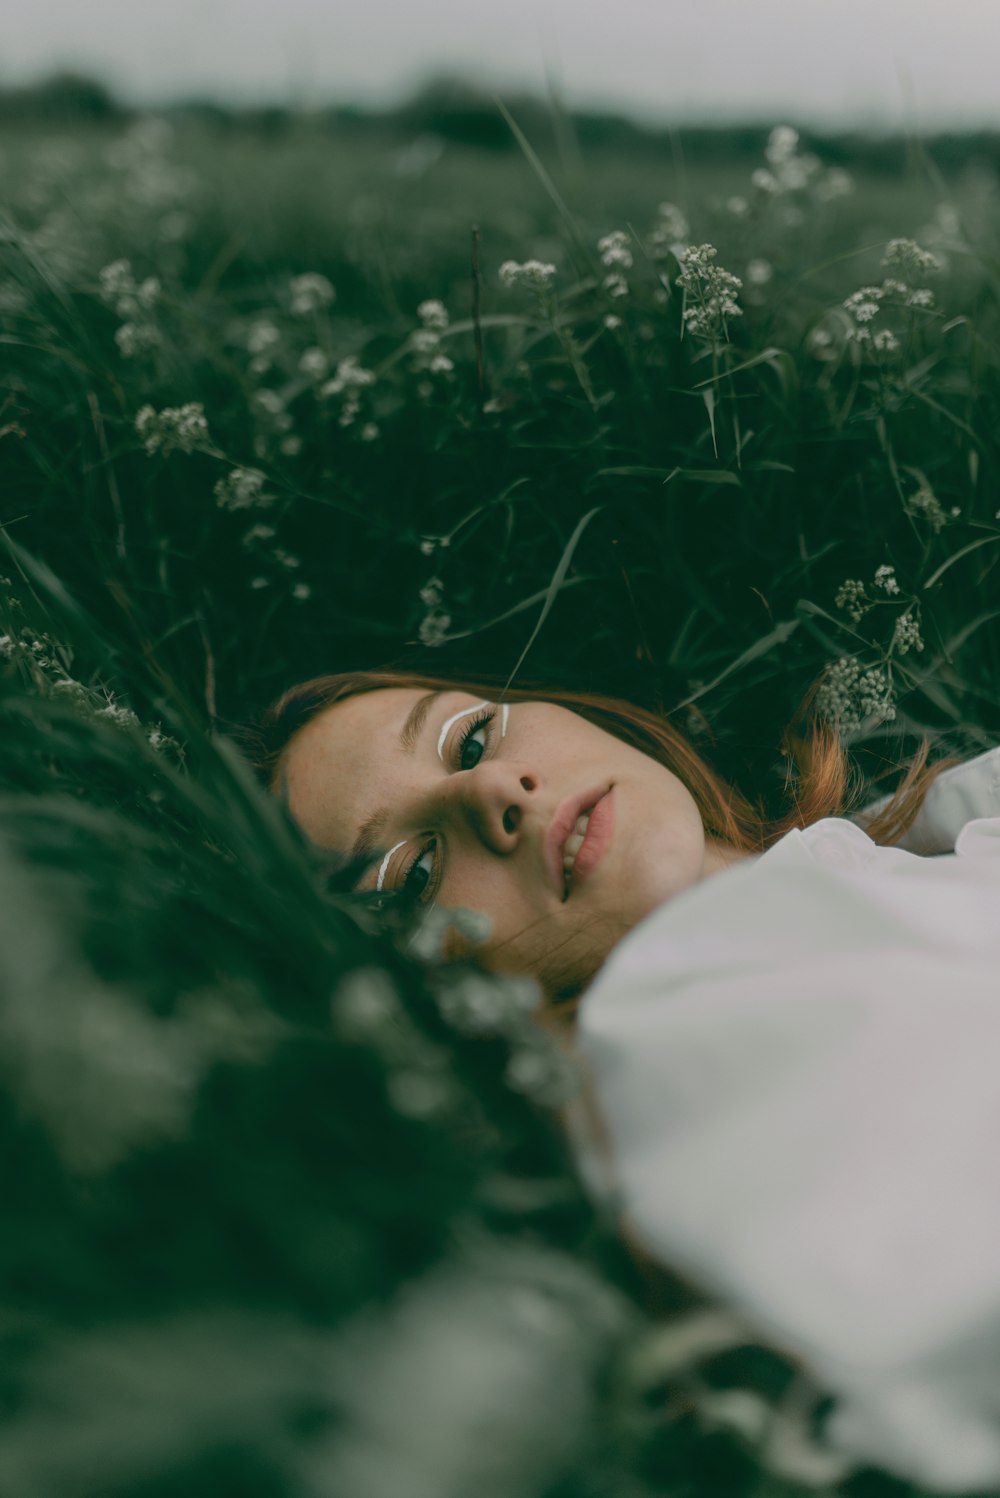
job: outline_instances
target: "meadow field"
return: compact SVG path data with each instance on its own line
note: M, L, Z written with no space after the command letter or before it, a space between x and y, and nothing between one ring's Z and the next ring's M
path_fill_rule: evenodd
M499 104L513 149L304 121L274 133L179 116L57 128L0 123L0 1087L5 1195L1 1488L13 1498L468 1498L670 1498L901 1493L907 1486L871 1468L845 1473L815 1444L824 1392L689 1285L641 1272L579 1180L557 1115L580 1082L561 1045L532 1021L533 986L442 962L434 912L376 911L334 892L329 869L259 785L245 759L255 717L284 687L313 674L394 663L613 693L669 714L719 770L773 810L789 790L783 732L816 712L843 735L869 795L892 788L894 768L927 737L934 756L975 753L1000 737L999 181L982 152L944 165L918 140L897 172L824 157L779 120L761 131L758 157L692 158L680 128L660 155L583 146L569 123L543 150Z

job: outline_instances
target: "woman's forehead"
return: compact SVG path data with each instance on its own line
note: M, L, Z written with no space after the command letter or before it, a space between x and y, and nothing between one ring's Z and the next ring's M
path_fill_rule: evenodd
M297 731L286 750L279 776L279 789L291 814L313 840L326 842L334 828L342 835L358 819L358 804L378 794L378 781L399 753L398 733L412 707L428 694L426 688L384 688L350 697L325 709ZM460 701L458 696L448 695L448 701Z

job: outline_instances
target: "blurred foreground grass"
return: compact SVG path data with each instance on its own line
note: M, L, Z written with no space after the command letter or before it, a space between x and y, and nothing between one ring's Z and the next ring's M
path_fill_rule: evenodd
M874 782L926 732L940 752L971 752L998 737L998 184L982 161L945 177L917 144L901 179L845 173L778 128L754 166L688 163L681 131L662 161L574 149L497 155L442 141L296 129L278 139L153 120L58 133L7 131L2 151L0 610L0 1016L5 1193L1 1472L15 1498L121 1495L632 1495L899 1490L873 1471L843 1478L811 1448L805 1380L710 1309L664 1275L652 1323L646 1285L576 1178L554 1111L573 1092L573 1068L531 1021L531 987L437 964L431 930L420 955L328 890L325 869L253 783L231 734L284 686L308 674L405 659L433 670L475 668L615 693L672 712L719 768L770 801L785 785L778 736L812 683Z

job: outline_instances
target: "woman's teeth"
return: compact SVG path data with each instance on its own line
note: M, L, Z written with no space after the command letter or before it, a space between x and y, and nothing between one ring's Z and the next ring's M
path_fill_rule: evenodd
M565 842L563 858L564 868L564 897L568 894L571 882L572 871L577 854L584 841L591 811L586 811L579 816L573 830Z

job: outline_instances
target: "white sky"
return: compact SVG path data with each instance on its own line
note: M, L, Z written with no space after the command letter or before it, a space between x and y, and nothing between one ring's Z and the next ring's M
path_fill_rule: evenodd
M1000 123L1000 0L626 0L1 0L0 82L20 81L65 64L98 74L128 100L156 102L195 94L235 100L385 103L399 98L436 70L454 70L503 90L521 87L544 93L549 74L570 106L605 106L647 120L750 118L780 122L922 128Z

